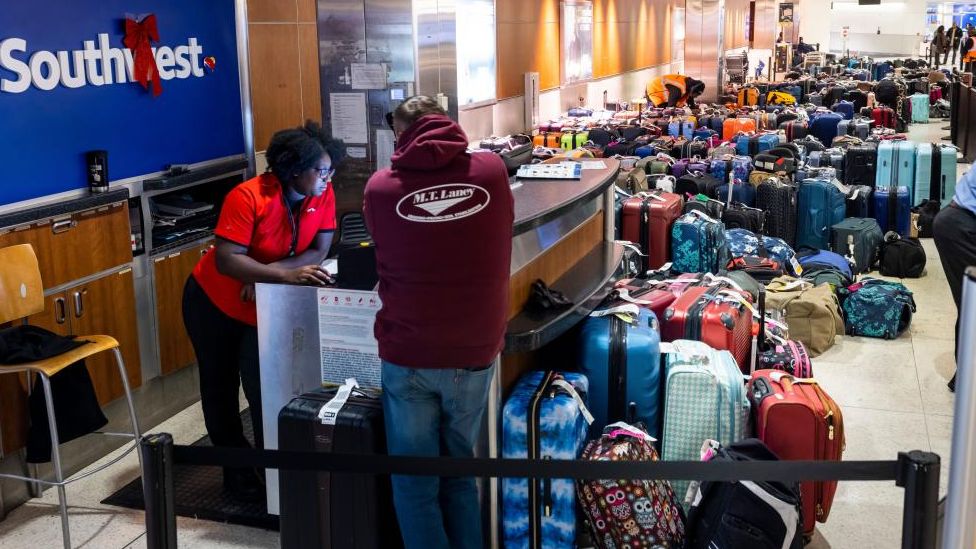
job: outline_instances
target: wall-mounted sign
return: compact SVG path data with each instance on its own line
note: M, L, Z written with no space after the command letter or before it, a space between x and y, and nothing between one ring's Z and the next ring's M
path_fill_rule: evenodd
M790 2L779 4L779 23L793 23L794 17L794 3Z
M187 164L244 153L234 0L104 0L80 3L74 0L39 0L5 3L0 24L0 118L3 130L0 140L0 164L4 171L0 187L0 205L86 187L85 151L100 149L109 153L113 181L160 171L168 164Z

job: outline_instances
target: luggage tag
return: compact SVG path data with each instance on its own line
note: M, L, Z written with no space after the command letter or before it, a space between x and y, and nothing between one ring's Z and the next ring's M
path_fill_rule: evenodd
M635 324L640 312L639 307L635 304L627 304L602 310L595 311L590 314L591 317L615 316L628 324Z
M342 386L338 389L337 394L320 409L317 416L323 425L336 425L336 421L339 413L355 389L360 388L355 378L347 378Z
M554 379L551 384L553 386L559 387L572 397L576 403L581 413L589 426L595 421L595 419L576 390L571 384L564 379Z

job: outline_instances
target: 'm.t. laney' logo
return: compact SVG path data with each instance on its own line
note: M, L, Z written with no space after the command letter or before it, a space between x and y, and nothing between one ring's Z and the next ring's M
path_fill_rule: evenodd
M490 201L490 196L486 190L478 186L459 183L452 183L430 187L416 191L402 198L397 204L396 210L400 217L409 221L429 223L453 221L473 215L486 207Z

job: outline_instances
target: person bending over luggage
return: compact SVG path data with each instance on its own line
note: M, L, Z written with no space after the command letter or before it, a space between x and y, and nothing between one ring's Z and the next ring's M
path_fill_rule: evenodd
M342 142L331 139L316 123L308 122L302 127L280 131L273 136L267 151L268 171L235 187L225 198L215 230L216 242L214 250L204 255L185 284L183 296L183 320L198 360L201 401L207 432L215 446L248 447L239 413L239 387L243 385L253 423L256 447L263 447L254 282L267 282L320 285L329 281L329 275L318 266L327 255L336 226L335 199L330 180L344 153ZM254 471L224 468L224 489L242 499L259 500L265 493L259 474Z
M957 313L961 316L962 287L964 272L967 267L976 265L976 170L969 170L958 182L953 199L949 206L940 211L933 222L933 235L954 301L957 308ZM960 318L957 316L955 331L956 358L958 359ZM955 374L948 384L950 391L955 391Z
M364 217L375 244L381 306L374 329L382 362L383 405L389 454L395 455L471 457L482 435L482 426L496 358L502 349L507 321L509 277L514 216L514 202L505 165L497 155L467 153L468 137L431 97L417 96L405 100L392 114L396 145L389 168L376 172L368 181L364 195ZM483 547L479 497L474 478L392 476L395 507L406 549L463 549Z
M695 108L695 98L701 95L705 89L705 83L687 76L672 74L652 79L648 84L646 90L646 98L656 107L666 106L670 108L687 106Z

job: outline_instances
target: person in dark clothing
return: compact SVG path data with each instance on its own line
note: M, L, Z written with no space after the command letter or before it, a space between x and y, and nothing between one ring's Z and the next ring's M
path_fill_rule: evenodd
M705 91L705 83L690 77L676 74L669 74L651 80L648 84L646 90L646 97L656 107L666 106L670 108L688 106L693 108L696 106L695 99Z
M203 256L186 282L183 298L183 319L198 361L201 401L207 432L215 446L248 447L239 414L239 388L243 385L253 424L256 447L263 447L256 307L254 301L254 283L261 282L320 285L330 282L330 276L319 266L328 253L336 226L335 199L330 180L344 153L342 143L331 138L316 123L308 122L304 127L276 132L266 152L270 171L236 186L225 198L215 230L216 247ZM242 499L255 500L264 496L264 487L256 471L224 468L224 489Z
M472 457L478 443L497 356L504 346L515 204L505 166L498 155L468 153L468 137L432 97L418 96L405 100L393 111L392 122L397 141L390 168L378 171L368 181L364 195L364 217L374 241L379 282L378 291L382 304L374 328L382 364L383 409L390 455ZM406 549L473 549L483 547L481 512L476 482L471 478L444 478L392 475L394 505Z
M963 31L955 21L946 33L946 48L944 54L943 65L949 64L949 54L952 53L952 62L950 66L955 66L957 52L960 46L960 42L963 36Z
M957 311L961 315L962 286L965 268L976 265L976 171L970 170L958 181L952 202L937 215L933 224L933 235L947 279ZM958 361L960 319L957 315L955 330L956 356ZM955 391L955 374L948 385L951 391Z
M946 34L944 26L940 25L933 36L930 44L929 53L929 62L932 67L936 69L939 66L940 60L947 51L948 38Z

